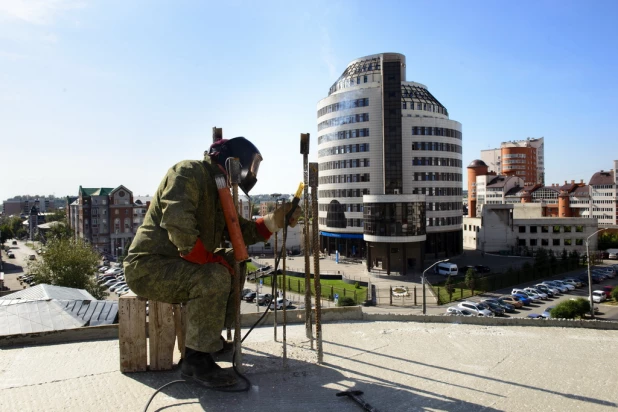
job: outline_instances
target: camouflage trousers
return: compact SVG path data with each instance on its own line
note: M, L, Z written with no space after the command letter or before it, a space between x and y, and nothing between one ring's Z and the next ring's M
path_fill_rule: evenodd
M144 255L137 257L129 257L125 262L125 280L133 292L142 297L168 303L187 303L187 325L186 346L197 351L211 353L222 349L221 332L224 327L231 327L234 322L235 307L238 303L233 298L233 278L224 266L216 263L210 263L201 265L192 263L180 258L152 255ZM217 249L214 254L223 255L233 268L234 261L232 249ZM241 284L245 284L243 278Z

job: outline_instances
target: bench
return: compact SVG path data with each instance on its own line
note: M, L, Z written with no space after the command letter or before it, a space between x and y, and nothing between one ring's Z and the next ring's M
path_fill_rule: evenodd
M171 370L174 365L174 351L177 340L181 359L184 357L186 326L186 305L164 303L145 299L130 292L120 297L118 305L119 317L119 341L120 369L122 373L152 370ZM146 310L148 302L148 315Z

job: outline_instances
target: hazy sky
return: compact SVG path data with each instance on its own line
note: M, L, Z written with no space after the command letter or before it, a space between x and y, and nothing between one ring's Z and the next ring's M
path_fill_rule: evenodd
M595 171L612 169L614 159L618 159L616 117L618 103L618 2L614 1L345 1L262 1L0 0L0 200L20 194L76 195L79 187L114 187L123 184L137 195L153 194L166 170L180 159L201 159L211 142L211 127L223 127L225 137L246 136L260 148L264 158L253 194L294 191L302 178L302 157L299 153L299 133L311 132L311 161L317 161L316 105L351 60L375 53L398 52L407 56L407 80L423 83L463 127L463 162L466 167L484 149L496 147L503 141L545 136L546 180L548 184L574 179L587 181Z

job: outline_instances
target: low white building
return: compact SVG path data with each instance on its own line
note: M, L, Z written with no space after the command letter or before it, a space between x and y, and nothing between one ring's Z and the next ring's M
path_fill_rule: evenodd
M509 253L520 252L525 249L530 250L541 248L552 251L558 255L565 249L568 253L576 251L580 254L586 254L586 240L589 236L589 246L591 251L597 249L597 236L590 237L598 228L597 219L578 217L571 218L559 217L542 217L542 207L541 203L523 203L521 204L487 204L483 207L481 216L473 218L464 217L463 238L464 248L492 252L508 251Z

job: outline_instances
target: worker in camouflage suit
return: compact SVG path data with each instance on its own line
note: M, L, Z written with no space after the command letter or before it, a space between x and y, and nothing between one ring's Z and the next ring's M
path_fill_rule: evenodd
M127 285L138 295L152 300L173 303L187 302L187 332L184 359L181 366L182 375L210 387L230 386L236 383L235 376L220 368L214 361L211 354L222 350L225 343L221 335L222 329L233 324L235 302L232 295L233 255L230 250L219 249L226 227L214 176L227 174L227 158L239 158L242 167L240 188L247 194L256 183L258 168L262 158L257 148L242 136L228 140L221 140L213 144L202 161L183 161L170 168L156 192L144 220L131 245L124 263ZM255 221L249 221L239 216L241 231L247 245L266 240L284 225L285 216L291 205L280 209ZM301 211L297 209L289 223L294 226Z

